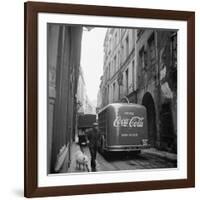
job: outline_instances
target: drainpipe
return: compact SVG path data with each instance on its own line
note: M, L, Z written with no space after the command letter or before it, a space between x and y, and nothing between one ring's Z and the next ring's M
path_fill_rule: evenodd
M161 138L160 135L160 122L159 117L160 119L160 113L159 113L161 106L161 92L160 75L159 59L158 44L158 34L157 30L154 30L155 38L155 45L156 61L156 80L157 96L157 106L156 117L156 121L159 121L159 123L156 123L157 135L156 142L156 146L160 147Z
M121 62L122 58L121 60L122 52L121 51L122 43L122 39L121 28L120 30L120 34L119 32L120 36L119 38L120 40L120 51L119 64L119 69L118 76L121 71ZM119 85L119 101L121 98L120 90L121 84L121 82Z
M136 102L134 103L138 103L137 93L138 89L137 91L138 85L137 86L138 78L137 73L138 69L137 71L138 66L137 59L137 29L135 29L134 32L134 43L135 47L133 48L135 48L134 63L134 72L133 77L134 75L133 79L134 79L133 85L133 89L135 94L135 100Z

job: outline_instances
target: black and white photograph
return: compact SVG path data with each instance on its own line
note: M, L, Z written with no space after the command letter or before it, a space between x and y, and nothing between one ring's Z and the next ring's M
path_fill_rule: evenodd
M25 192L25 197L34 197L122 192L194 187L195 181L195 119L195 108L194 104L195 94L195 76L194 72L195 56L195 43L194 39L195 27L195 12L122 7L34 2L27 2L25 6L25 89L25 134L24 147L25 162L24 166Z
M47 154L47 174L68 173L87 173L91 174L101 172L111 172L129 170L147 170L177 168L177 140L179 136L177 132L177 39L178 31L174 29L136 28L64 24L58 23L47 23L47 30Z

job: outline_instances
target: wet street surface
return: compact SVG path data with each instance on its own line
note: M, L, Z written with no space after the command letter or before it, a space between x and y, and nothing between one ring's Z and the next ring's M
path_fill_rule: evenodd
M170 168L176 168L177 166L177 160L175 159L172 160L155 154L150 154L152 153L147 151L149 150L143 150L145 151L141 151L141 153L137 154L133 152L114 152L107 154L103 155L98 152L97 155L96 163L97 163L96 171L111 171L124 170L145 169L149 169ZM72 154L72 164L70 172L81 172L84 170L80 169L77 169L75 165L74 157ZM88 156L89 162L89 169L90 167L90 153L88 147L84 147L83 149L84 153ZM74 153L79 147L77 144L75 147L74 145Z

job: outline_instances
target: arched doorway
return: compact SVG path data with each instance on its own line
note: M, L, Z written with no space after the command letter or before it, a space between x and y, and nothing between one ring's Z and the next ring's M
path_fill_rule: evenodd
M150 145L155 146L157 136L156 121L156 117L155 106L154 101L151 94L148 92L143 96L142 103L146 108L147 110L148 131L148 133L149 141Z

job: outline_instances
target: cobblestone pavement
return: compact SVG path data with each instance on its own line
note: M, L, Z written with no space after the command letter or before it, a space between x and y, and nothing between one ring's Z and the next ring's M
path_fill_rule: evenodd
M171 157L167 155L170 153L156 151L155 149L148 149L150 150L145 150L140 153L141 154L136 154L129 152L130 153L124 152L114 152L104 156L99 153L97 153L97 171L109 171L124 170L145 169L149 169L170 168L176 168L177 164L176 155L172 153ZM77 169L75 165L75 160L74 156L73 156L78 149L80 149L78 145L74 144L73 143L72 150L72 158L71 165L69 171L70 172L81 172L85 171L86 173L86 170L81 169ZM88 147L84 147L83 150L90 160L90 153ZM90 167L90 162L89 164L89 169ZM170 158L172 157L173 159Z

